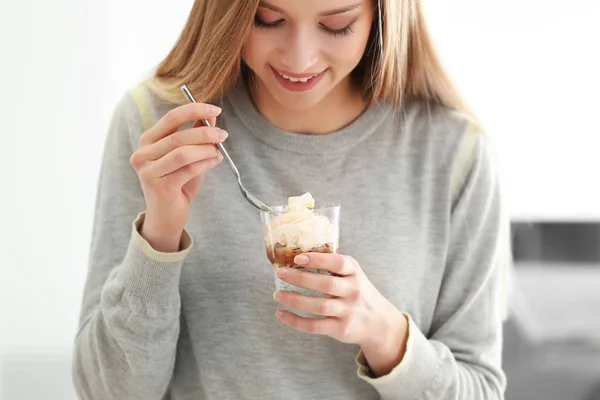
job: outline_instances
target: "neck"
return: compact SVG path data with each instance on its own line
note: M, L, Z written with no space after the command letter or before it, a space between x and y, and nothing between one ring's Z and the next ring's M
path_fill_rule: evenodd
M284 107L271 96L260 81L250 89L250 95L258 111L272 124L278 128L285 131L316 135L332 133L338 131L351 123L363 113L368 105L362 94L361 89L353 85L349 77L337 85L322 101L307 109L295 110Z

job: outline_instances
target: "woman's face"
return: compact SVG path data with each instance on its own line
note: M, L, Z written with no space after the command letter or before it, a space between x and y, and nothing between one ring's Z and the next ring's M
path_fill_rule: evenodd
M337 87L343 89L335 92L339 95L349 95L344 91L350 87L350 74L360 61L367 45L373 18L373 0L267 0L260 2L252 30L244 45L242 56L247 65L252 69L258 78L261 90L266 90L270 97L286 108L299 110L315 106Z

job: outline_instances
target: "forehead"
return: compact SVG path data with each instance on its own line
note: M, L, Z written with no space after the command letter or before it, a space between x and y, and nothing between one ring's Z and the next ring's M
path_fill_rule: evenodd
M319 0L260 0L259 7L290 15L317 15L322 16L338 14L364 8L372 5L372 0L329 0L325 1Z

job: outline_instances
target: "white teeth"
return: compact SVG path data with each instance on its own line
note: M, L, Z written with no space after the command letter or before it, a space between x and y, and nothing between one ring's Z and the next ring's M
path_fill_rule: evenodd
M294 78L280 73L281 76L285 79L295 83L300 82L305 83L312 79L314 76L306 78Z

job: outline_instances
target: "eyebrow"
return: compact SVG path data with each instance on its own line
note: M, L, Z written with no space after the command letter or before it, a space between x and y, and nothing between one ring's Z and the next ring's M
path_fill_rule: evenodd
M361 7L363 3L358 3L337 9L326 11L319 14L321 16L328 16L340 14L355 10ZM264 1L260 1L259 6L260 7L266 8L279 13L284 13L283 10L269 3Z

